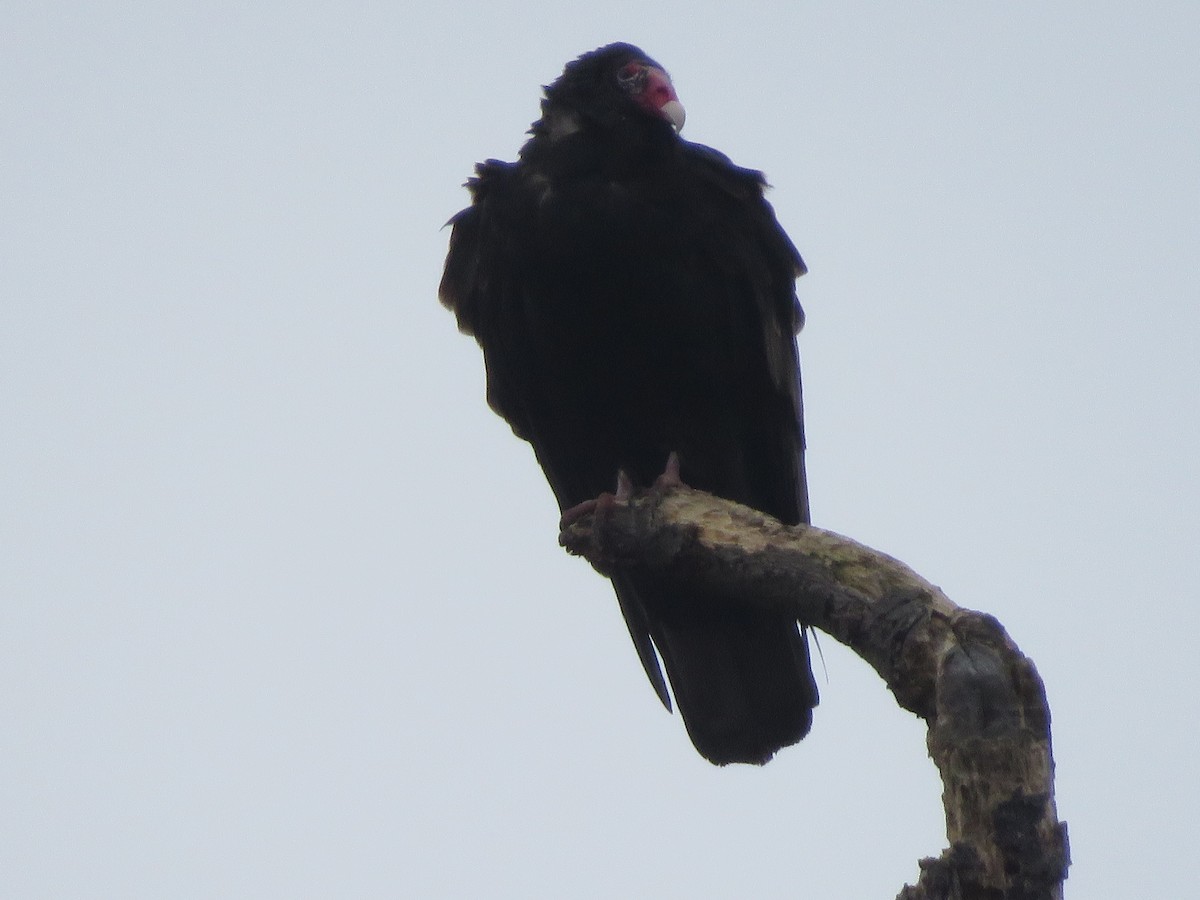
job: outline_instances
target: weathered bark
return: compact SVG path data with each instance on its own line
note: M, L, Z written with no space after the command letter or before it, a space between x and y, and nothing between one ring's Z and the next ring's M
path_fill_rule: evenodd
M559 537L570 553L584 556L601 572L642 566L748 601L785 610L850 647L880 674L901 706L927 721L927 749L942 775L949 847L938 858L921 860L918 885L904 887L897 900L1060 900L1069 860L1066 825L1056 819L1049 712L1038 672L993 617L955 606L939 589L896 560L839 535L809 526L789 527L750 509L677 484L663 483L626 499L604 496L593 511L572 520Z

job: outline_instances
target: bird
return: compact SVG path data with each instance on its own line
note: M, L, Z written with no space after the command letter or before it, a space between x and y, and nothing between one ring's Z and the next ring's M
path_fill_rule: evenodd
M619 473L634 486L649 486L671 463L689 486L749 506L788 524L809 523L801 385L796 336L805 321L794 284L807 267L766 199L763 173L735 165L724 153L680 137L686 114L666 69L630 43L613 43L578 56L544 89L539 112L514 163L488 158L465 184L472 202L448 222L452 230L438 297L482 348L488 403L532 449L563 513L612 489ZM805 629L789 615L640 571L611 575L618 603L644 671L668 712L673 698L696 751L713 764L763 764L808 734L818 699Z

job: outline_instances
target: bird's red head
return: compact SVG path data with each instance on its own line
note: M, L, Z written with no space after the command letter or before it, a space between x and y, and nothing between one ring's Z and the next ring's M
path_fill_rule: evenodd
M671 123L676 131L682 130L685 120L685 110L678 98L669 76L663 69L644 61L630 61L620 68L617 73L618 84L627 91L638 105L647 111L661 116Z
M543 126L555 137L573 133L587 120L608 129L630 120L629 113L635 110L667 123L677 132L684 126L685 113L667 72L638 48L629 44L615 43L584 54L566 66L560 78L546 88L546 99L543 103Z

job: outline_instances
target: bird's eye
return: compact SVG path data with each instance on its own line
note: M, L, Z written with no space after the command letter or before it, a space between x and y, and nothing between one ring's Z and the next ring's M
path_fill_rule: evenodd
M629 89L635 88L644 81L646 76L645 67L637 63L629 63L621 68L617 74L618 83L624 88Z

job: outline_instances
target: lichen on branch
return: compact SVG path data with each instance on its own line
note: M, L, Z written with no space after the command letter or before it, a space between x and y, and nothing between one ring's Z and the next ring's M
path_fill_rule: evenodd
M583 556L604 574L642 567L702 589L705 595L782 610L850 647L879 673L901 706L927 721L927 749L942 775L949 847L938 858L922 860L919 884L903 888L898 900L999 900L1060 900L1069 860L1066 825L1058 820L1054 802L1049 710L1040 676L994 617L956 606L941 591L898 560L835 533L810 526L786 526L757 511L675 483L661 483L646 491L599 498L592 510L565 523L559 541L572 554Z

